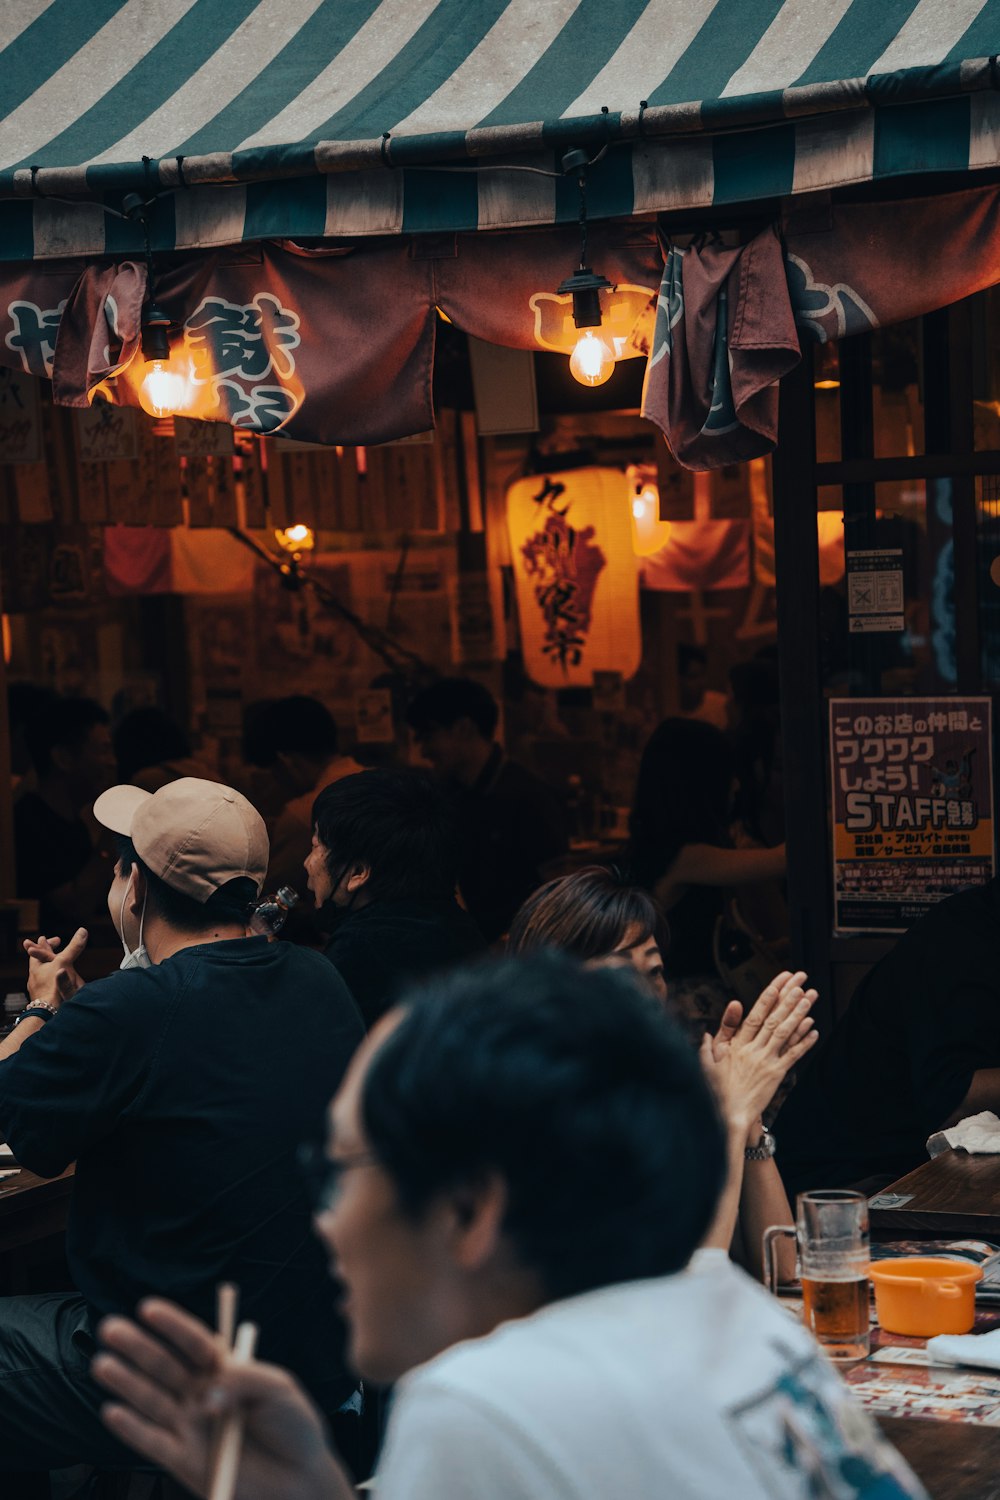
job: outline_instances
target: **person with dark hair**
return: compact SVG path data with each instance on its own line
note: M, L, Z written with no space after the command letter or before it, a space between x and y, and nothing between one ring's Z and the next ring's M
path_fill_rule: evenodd
M50 1178L77 1162L66 1245L74 1293L0 1299L0 1473L128 1460L99 1421L100 1393L87 1374L97 1321L108 1312L129 1310L150 1286L203 1317L212 1315L218 1282L238 1283L244 1313L260 1324L262 1344L294 1369L326 1411L333 1414L355 1389L344 1363L336 1293L310 1229L309 1203L295 1164L301 1142L321 1139L325 1107L364 1031L343 981L318 954L246 934L247 915L259 892L269 852L263 820L240 793L217 783L184 777L151 795L131 785L116 786L97 799L95 816L120 844L107 904L124 949L123 971L84 985L73 966L88 937L82 928L62 950L53 938L28 944L30 1005L0 1049L0 1132L22 1165Z
M13 812L17 895L41 901L40 922L46 931L64 924L91 921L103 906L107 884L109 850L91 813L94 800L111 782L114 766L108 714L91 698L53 698L29 715L23 726L23 738L36 775L36 786L18 797Z
M729 700L726 694L710 687L708 683L708 655L703 647L682 642L677 645L677 666L680 716L708 723L724 732L728 726Z
M300 887L303 864L310 850L313 805L321 790L364 769L353 757L339 752L337 724L328 709L316 699L301 694L274 701L256 727L266 734L274 755L271 764L279 768L284 783L293 791L271 827L271 854L266 883L271 891L283 886Z
M785 848L733 848L729 830L735 786L735 764L728 740L717 728L696 720L668 718L657 727L643 751L629 826L628 864L635 879L654 895L670 921L672 938L666 965L671 992L698 1039L706 1024L714 1031L729 997L717 972L714 957L714 932L725 907L725 892L780 877L785 869Z
M120 782L134 784L151 793L172 781L191 776L201 779L214 779L194 756L189 736L172 717L159 707L152 705L142 705L127 712L116 726L112 735Z
M380 1500L588 1500L612 1496L761 1500L777 1495L923 1496L923 1490L805 1330L716 1250L698 1251L716 1208L725 1168L725 1139L709 1090L683 1037L625 973L583 970L556 955L536 955L459 973L404 1001L360 1050L333 1106L327 1182L321 1187L317 1225L345 1289L351 1356L364 1378L398 1383L375 1483ZM214 1332L160 1299L141 1304L138 1321L106 1319L93 1374L112 1395L104 1417L113 1433L200 1495L210 1492L214 1423L222 1413L243 1420L242 1500L347 1500L353 1489L302 1393L281 1370L224 1355Z
M7 690L7 708L11 769L15 792L27 790L35 785L35 777L25 737L26 727L30 721L57 701L57 695L53 690L28 681L16 681L9 684ZM30 782L25 783L26 776Z
M590 967L631 967L657 998L665 1001L667 993L662 954L669 940L666 922L649 893L625 881L619 872L594 865L550 881L531 894L512 919L505 950L512 956L545 949L566 952Z
M312 848L305 862L308 889L333 930L325 953L344 979L369 1027L389 1008L400 988L414 979L455 965L485 950L484 938L473 920L454 899L459 867L459 838L454 811L445 791L427 773L412 769L375 768L340 780L319 793L313 808Z
M792 1215L774 1159L774 1141L763 1121L763 1113L794 1063L811 1049L816 1039L808 1012L818 996L802 988L806 975L783 972L760 995L744 1021L740 1003L730 1003L715 1034L706 1036L700 1054L704 1069L716 1088L730 1135L730 1178L710 1243L727 1248L759 1279L763 1279L762 1236L768 1225L791 1222ZM512 956L544 950L565 952L588 966L629 968L670 1013L674 1009L664 976L663 953L669 952L669 930L651 895L625 881L619 872L591 866L550 882L532 894L513 920L506 949ZM791 1046L778 1055L767 1045L783 1016L798 1010L802 1025ZM787 1280L794 1276L794 1249L781 1245L789 1252L781 1269Z
M803 1071L802 1082L781 1109L782 1169L790 1192L858 1185L873 1193L927 1161L927 1138L983 1111L1000 1112L1000 877L940 900L915 921L858 983L826 1046Z
M498 703L484 686L468 678L443 678L424 689L411 701L406 715L421 754L448 786L459 810L463 841L460 882L463 899L490 944L504 935L515 911L539 881L543 864L567 852L569 827L567 812L557 794L540 779L508 757L494 737L498 721Z

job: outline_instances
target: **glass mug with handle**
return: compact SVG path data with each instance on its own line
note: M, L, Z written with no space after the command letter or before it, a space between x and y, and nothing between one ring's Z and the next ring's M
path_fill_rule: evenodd
M862 1194L845 1190L821 1190L798 1195L796 1226L771 1226L764 1233L764 1259L771 1291L777 1291L777 1272L774 1248L776 1238L790 1234L796 1237L803 1297L803 1321L831 1359L847 1362L867 1358L870 1348L869 1290L869 1227L867 1198Z

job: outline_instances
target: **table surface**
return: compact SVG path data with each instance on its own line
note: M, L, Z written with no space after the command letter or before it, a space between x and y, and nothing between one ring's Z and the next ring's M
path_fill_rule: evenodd
M889 1231L908 1238L927 1238L956 1236L992 1239L1000 1237L1000 1155L970 1155L963 1151L949 1150L923 1164L876 1195L876 1200L888 1194L908 1196L910 1201L896 1208L870 1207L870 1228L878 1233Z
M934 1500L1000 1500L1000 1428L976 1426L964 1423L882 1416L877 1419L884 1433L910 1465Z
M13 1176L0 1178L0 1254L21 1248L65 1229L75 1167L71 1166L57 1178L45 1179L22 1168ZM6 1164L0 1163L0 1170L7 1170Z

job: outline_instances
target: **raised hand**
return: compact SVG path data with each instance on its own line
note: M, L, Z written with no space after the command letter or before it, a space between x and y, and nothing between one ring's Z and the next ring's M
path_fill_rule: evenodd
M26 940L23 946L29 958L29 969L27 987L30 1001L43 1001L56 1007L85 984L74 965L86 947L88 936L86 928L79 928L63 949L59 936L47 938L41 934L36 941Z
M238 1409L244 1417L244 1437L236 1494L249 1500L346 1500L354 1494L350 1482L327 1448L322 1422L302 1390L287 1372L266 1364L234 1362L221 1348L216 1333L172 1303L151 1298L139 1307L140 1324L119 1316L104 1319L98 1332L105 1349L92 1361L92 1375L115 1399L102 1408L103 1421L118 1439L170 1473L195 1494L208 1495L219 1419Z
M705 1036L700 1055L704 1070L715 1091L725 1118L732 1128L750 1130L775 1093L788 1071L810 1050L818 1038L810 1012L817 998L816 990L802 988L806 973L783 971L767 986L744 1019L740 1020L741 1008L738 1001L729 1004L715 1036Z

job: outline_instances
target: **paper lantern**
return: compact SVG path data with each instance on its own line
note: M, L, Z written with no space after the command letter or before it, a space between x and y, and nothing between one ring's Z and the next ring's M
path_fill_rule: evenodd
M660 499L656 468L651 465L630 465L626 472L629 487L632 524L633 548L638 557L652 556L668 543L672 523L660 519Z
M525 667L530 679L545 687L592 686L595 672L617 671L625 681L637 671L641 658L637 563L633 547L628 481L621 471L594 467L516 480L507 490L507 515Z

